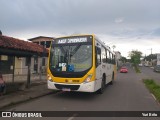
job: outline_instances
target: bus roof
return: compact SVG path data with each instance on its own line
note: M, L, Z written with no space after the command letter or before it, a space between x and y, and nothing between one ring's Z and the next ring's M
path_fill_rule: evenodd
M105 45L105 43L98 38L95 34L73 34L75 35L62 36L56 38L56 39L70 37L83 36L93 36L93 38L96 38L94 39L101 43L101 45L108 49L111 53L115 55L115 53L111 50L109 46Z
M93 34L72 34L74 35L61 36L56 38L56 39L61 38L71 37L82 36L96 36Z

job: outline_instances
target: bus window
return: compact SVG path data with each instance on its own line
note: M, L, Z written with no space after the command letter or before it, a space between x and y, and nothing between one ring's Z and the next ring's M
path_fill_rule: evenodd
M110 53L110 62L112 65L113 61L113 57L111 51Z
M102 62L105 63L106 63L106 51L104 47L102 47L101 58L102 56Z
M113 64L116 64L115 55L113 55Z
M112 64L114 64L114 55L112 53Z
M96 48L96 67L98 67L101 63L101 49L97 47Z
M110 56L110 62L112 65L112 54L113 53L109 52Z
M110 53L107 49L107 63L110 63Z

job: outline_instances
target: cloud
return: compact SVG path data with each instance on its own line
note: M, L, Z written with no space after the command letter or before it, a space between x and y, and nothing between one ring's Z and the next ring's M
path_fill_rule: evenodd
M154 29L151 33L152 36L159 36L160 38L160 28L155 28L157 29Z
M115 21L115 23L119 23L117 24L124 22L124 18L122 17L118 18L116 18Z
M78 33L83 34L91 34L93 33L104 36L106 42L113 41L113 43L133 44L134 43L138 44L138 42L145 40L147 41L152 40L156 40L153 38L160 38L159 32L160 24L160 0L119 0L121 1L113 0L54 0L13 0L0 0L0 30L5 34L9 36L14 36L22 38L26 38L35 37L39 35L46 35L50 36L57 37L56 35L62 34L66 35Z
M160 16L160 2L156 1L144 0L140 1L138 0L130 1L126 0L122 0L118 2L115 0L110 1L102 0L100 2L97 0L83 0L79 1L71 0L46 0L48 1L42 0L33 0L32 2L28 0L0 0L1 7L0 8L0 13L1 17L0 24L1 29L7 29L7 31L24 30L31 30L29 29L39 30L59 32L69 32L73 33L76 31L97 33L97 32L101 33L105 31L107 33L114 32L112 31L117 31L117 33L122 31L122 29L126 29L126 30L131 28L136 30L139 29L148 29L155 28L159 24Z

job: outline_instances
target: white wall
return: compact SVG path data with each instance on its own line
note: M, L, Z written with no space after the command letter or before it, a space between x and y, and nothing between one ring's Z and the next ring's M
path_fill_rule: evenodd
M157 65L160 65L160 54L157 54Z

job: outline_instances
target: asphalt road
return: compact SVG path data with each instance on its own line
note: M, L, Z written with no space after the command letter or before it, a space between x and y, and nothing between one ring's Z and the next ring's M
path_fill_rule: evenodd
M160 118L148 118L144 117L144 118L140 117L142 118L133 117L135 118L127 117L119 117L121 118L113 117L109 118L101 117L100 118L96 117L89 117L85 118L75 117L76 113L76 111L160 111L160 105L156 102L154 98L149 92L144 85L142 81L142 75L138 74L136 74L134 70L131 68L129 68L129 73L119 73L117 74L117 78L114 82L113 85L108 85L106 88L104 93L100 95L100 94L77 93L75 92L60 92L46 96L27 102L14 106L11 107L5 110L14 111L75 111L75 115L74 113L73 116L67 117L60 117L48 118L46 119L59 120L82 120L80 119L89 120L101 120L99 119L107 120L105 119L112 120L157 120Z
M157 82L156 83L160 85L160 73L156 72L154 72L152 68L148 67L140 67L142 74L144 77L144 78L148 78L153 79Z

